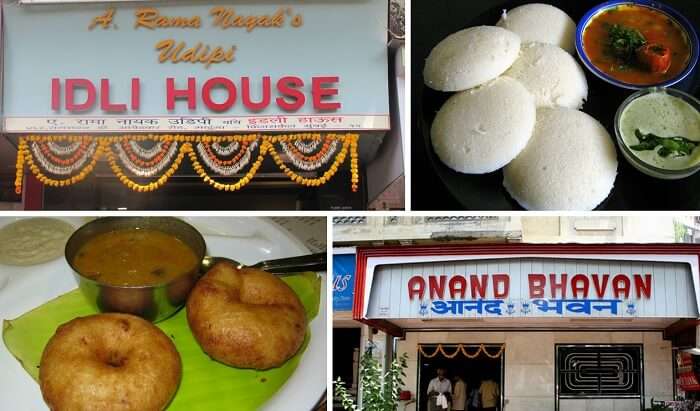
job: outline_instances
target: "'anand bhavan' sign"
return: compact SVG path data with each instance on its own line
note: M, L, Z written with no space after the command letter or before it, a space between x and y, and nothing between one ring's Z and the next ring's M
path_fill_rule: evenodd
M105 8L99 5L24 6L3 3L5 39L4 62L4 127L7 132L133 131L190 131L182 118L197 117L196 131L323 130L389 129L385 34L386 2L379 0L363 2L300 4L292 1L232 6L223 1L161 4L154 8L132 3ZM122 127L126 120L147 117L144 130Z
M377 266L369 297L367 318L403 318L538 317L685 317L697 315L694 285L688 264L669 262L643 262L583 259L528 258L517 258L416 263L394 266L390 264Z
M552 311L561 315L565 311L573 313L591 314L594 310L607 311L613 315L617 315L624 300L631 298L638 300L651 298L652 290L652 277L651 273L639 274L618 273L614 275L608 274L587 274L579 273L571 276L566 273L555 274L531 273L527 275L528 292L527 297L535 309L545 313ZM412 276L408 282L408 292L409 300L418 299L422 301L429 297L432 303L431 310L434 314L462 314L466 311L474 310L478 314L486 313L500 315L504 315L503 304L506 311L515 309L514 305L505 301L510 297L510 275L506 272L492 274L472 274L468 276L457 274L451 276L443 275L428 275L427 280L422 276ZM487 291L490 287L492 299L487 299ZM613 298L605 298L609 294Z

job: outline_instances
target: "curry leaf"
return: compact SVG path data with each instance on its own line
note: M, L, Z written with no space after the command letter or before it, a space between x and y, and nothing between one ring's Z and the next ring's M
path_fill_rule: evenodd
M665 137L661 137L651 133L646 134L642 133L640 129L635 129L635 135L641 143L629 147L633 150L642 151L653 150L660 146L657 152L658 155L665 158L671 155L674 157L680 157L690 155L694 149L700 145L700 142L691 140L681 136Z

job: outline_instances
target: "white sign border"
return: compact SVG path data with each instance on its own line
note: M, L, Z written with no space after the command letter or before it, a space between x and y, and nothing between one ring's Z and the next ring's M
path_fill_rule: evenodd
M382 265L389 265L417 263L444 262L466 260L506 259L525 258L575 259L588 260L640 261L658 262L673 262L686 263L690 265L691 273L695 295L696 305L700 312L700 285L698 281L700 274L698 264L698 256L694 254L690 255L683 254L673 255L647 254L550 254L541 253L532 254L500 254L468 255L445 255L411 256L367 257L362 316L367 319L370 294L376 267Z

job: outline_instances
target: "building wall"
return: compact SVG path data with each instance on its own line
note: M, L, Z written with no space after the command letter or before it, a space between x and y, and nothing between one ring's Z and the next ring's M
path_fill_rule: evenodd
M582 217L566 216L547 217L543 216L525 217L462 216L458 217L444 216L397 216L383 217L333 217L334 242L351 243L382 243L388 241L417 242L455 240L466 241L478 239L488 239L494 241L521 241L531 243L666 243L675 241L674 216L636 217L604 216Z
M673 400L673 358L671 342L663 340L661 332L453 332L444 332L408 332L404 340L399 341L397 354L408 353L408 367L406 371L405 388L416 395L418 362L417 345L425 343L463 343L476 344L483 343L506 344L505 353L505 373L504 390L506 403L504 411L541 411L554 410L555 396L555 358L554 345L558 343L580 343L603 344L628 343L643 344L645 404L649 408L651 399L660 400ZM639 402L635 400L571 400L560 402L560 411L614 411L639 410ZM416 406L414 402L406 406L405 411L414 411Z
M624 217L617 216L571 217L521 217L522 229L522 241L528 243L671 243L675 241L674 222L674 217L670 216L638 217L634 216Z

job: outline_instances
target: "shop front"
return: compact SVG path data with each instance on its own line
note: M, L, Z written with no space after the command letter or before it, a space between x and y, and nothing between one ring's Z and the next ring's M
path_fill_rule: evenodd
M428 386L441 368L454 387L458 375L466 385L466 409L529 410L645 410L654 404L687 396L688 366L679 371L678 360L692 355L697 339L684 340L681 335L694 334L698 318L700 248L692 245L607 244L603 245L564 244L548 245L520 244L488 244L358 248L353 318L396 337L393 348L396 355L409 354L404 399L405 410L433 410L435 398Z
M96 2L37 4L25 1L2 1L2 132L17 149L15 191L24 198L25 208L90 208L351 209L368 207L366 165L372 162L390 128L387 0L302 2L290 0L230 2L215 0L203 2Z

